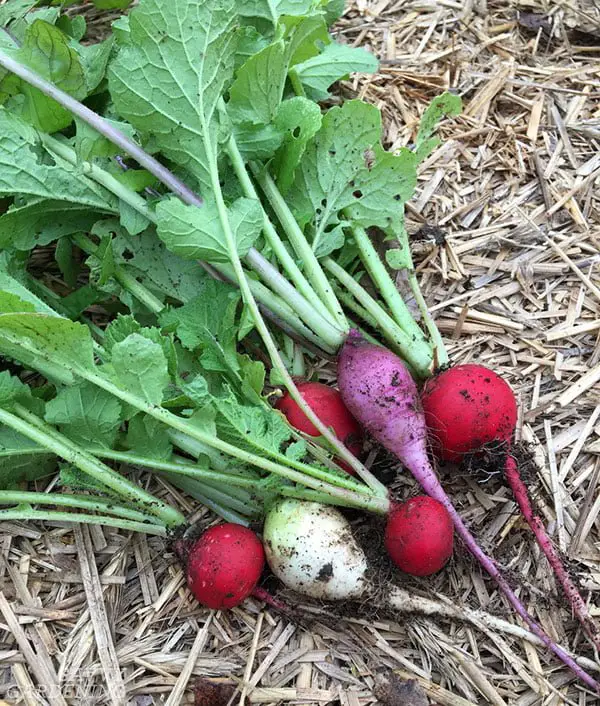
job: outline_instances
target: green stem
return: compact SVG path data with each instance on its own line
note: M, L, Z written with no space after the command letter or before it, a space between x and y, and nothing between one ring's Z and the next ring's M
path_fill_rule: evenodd
M227 485L232 485L239 488L247 488L254 489L257 485L259 479L240 476L232 473L225 473L201 468L185 461L177 462L172 462L149 458L126 452L121 452L101 448L88 450L95 456L109 459L136 466L188 477L201 481L205 481Z
M305 97L305 91L295 68L291 67L288 72L288 76L292 85L294 92L297 96Z
M139 522L112 517L47 510L36 510L32 508L23 507L13 510L0 510L0 521L32 521L69 522L109 526L129 531L166 537L167 531L163 525Z
M252 171L278 218L297 256L302 261L306 275L317 293L344 332L348 331L348 325L344 313L318 260L273 180L263 166L251 162L250 166Z
M275 255L297 289L304 297L321 315L315 323L320 323L321 318L325 319L322 323L327 326L327 333L334 327L334 337L337 332L337 346L341 345L343 333L334 323L329 311L310 284L298 266L280 237L264 209L263 210L263 232ZM258 194L249 176L242 156L233 135L229 139L227 149L231 164L246 196L260 202ZM323 335L311 322L314 310L309 308L308 313L310 320L304 319L307 324L312 326L316 333Z
M250 522L247 517L240 514L231 509L227 504L223 505L203 492L205 490L204 486L200 486L191 479L179 477L169 477L169 474L164 474L166 480L176 486L224 519L224 520L245 526L249 526Z
M429 377L432 364L431 352L407 335L387 313L368 293L359 283L331 258L327 257L322 260L326 269L345 287L379 324L379 329L389 342L417 373L421 377Z
M429 309L421 291L414 269L410 268L408 275L408 282L424 322L428 331L433 349L433 356L435 367L438 368L449 364L449 356L441 334L429 311Z
M311 328L322 335L315 336L302 322L295 311L304 312L307 308L305 300L257 250L251 249L246 258L247 262L275 292L271 291L258 281L250 280L250 286L255 296L261 304L291 326L298 334L328 352L332 352L338 349L342 341L341 334L325 321L323 329L322 318L310 308L312 313L310 319L315 325ZM84 174L103 186L146 218L152 223L156 225L156 215L140 195L122 184L107 172L96 165L79 161L75 150L59 140L48 135L40 135L46 148L72 165L80 167ZM122 267L116 266L114 278L129 292L156 314L164 308L164 304ZM82 235L76 235L73 239L87 254L94 254L97 248L90 239ZM231 276L231 269L220 264L210 266L215 272L236 284L236 278ZM279 298L274 292L282 294L283 298Z
M151 521L155 523L156 519L135 510L117 505L113 501L82 495L26 491L0 490L0 505L15 504L25 504L52 505L82 509L94 512L101 512L105 514L141 522Z
M353 312L368 325L374 330L379 330L380 325L376 318L366 309L359 304L354 297L338 285L333 283L334 290L340 301L344 304L346 308Z
M185 524L185 518L179 511L148 493L120 475L88 453L77 447L69 440L44 422L21 405L15 404L15 410L19 416L0 408L0 422L8 426L77 467L82 471L133 504L146 510L150 515L158 517L168 527L175 527Z
M250 465L328 494L332 497L346 500L354 507L385 514L389 508L389 500L386 487L384 496L374 496L366 493L368 489L349 478L335 477L336 486L332 484L333 476L325 471L295 461L275 452L270 455L279 462L254 454L230 444L201 430L185 420L162 408L151 404L126 391L119 388L103 377L89 370L81 368L77 370L78 375L160 421L173 429L177 430L207 446Z
M382 262L369 236L364 228L356 226L352 230L354 238L367 271L382 297L387 304L392 316L409 337L413 338L415 345L419 343L428 346L423 332L416 322L399 292L387 269Z

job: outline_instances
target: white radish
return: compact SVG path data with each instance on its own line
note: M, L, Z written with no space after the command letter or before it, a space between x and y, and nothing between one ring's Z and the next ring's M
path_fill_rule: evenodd
M336 508L318 503L288 499L284 499L277 502L267 513L263 531L263 540L267 561L274 574L288 587L304 595L323 600L339 600L359 598L367 587L366 573L368 564L365 554L354 538L348 521Z

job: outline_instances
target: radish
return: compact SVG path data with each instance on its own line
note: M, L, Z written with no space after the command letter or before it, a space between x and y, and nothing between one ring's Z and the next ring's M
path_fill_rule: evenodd
M494 578L511 605L543 643L552 651L581 679L596 690L600 692L600 685L588 674L558 645L534 621L499 570L494 560L486 555L465 525L440 483L429 461L427 454L427 428L416 385L402 360L390 351L366 341L358 331L352 329L338 358L338 383L342 398L350 411L370 434L401 461L413 475L427 494L442 504L451 517L457 532L469 550L490 576Z
M490 442L510 442L516 425L517 407L514 395L508 384L497 374L485 367L473 364L465 364L448 369L426 382L421 396L428 432L436 455L445 461L460 462L466 453L477 451Z
M361 427L345 406L338 390L318 382L301 382L296 385L302 397L313 411L326 427L330 427L334 433L353 455L358 457L361 453L363 436ZM283 413L289 424L299 431L314 437L320 436L320 432L309 420L287 391L276 405L277 409ZM355 475L353 469L342 461L338 461L339 465L350 474Z
M393 561L402 571L415 576L427 576L437 572L448 562L453 550L453 528L452 519L442 504L428 496L417 496L401 504L393 505L387 523L385 535L385 547Z
M334 507L313 502L284 499L277 502L267 514L263 530L263 538L267 562L273 572L286 586L306 595L323 600L340 600L357 598L364 592L366 585L367 560L362 550L352 535L349 524L342 514Z
M517 407L514 395L509 385L497 374L482 365L467 364L457 366L443 372L425 384L421 398L433 449L440 459L456 462L460 462L466 453L478 453L488 443L501 443L508 452L517 421ZM527 487L519 473L518 466L513 456L508 453L505 463L504 472L521 512L528 523L553 570L577 618L596 647L600 650L600 637L597 626L588 611L586 604L546 531L542 520L533 511Z
M195 598L204 606L214 609L223 609L235 607L252 593L263 571L265 562L263 546L255 533L243 526L231 523L225 523L208 528L184 554L187 572L187 583Z

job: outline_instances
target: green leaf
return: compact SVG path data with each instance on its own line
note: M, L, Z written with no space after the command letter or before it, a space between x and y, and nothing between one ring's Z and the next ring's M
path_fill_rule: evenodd
M127 448L143 457L168 461L172 455L172 447L166 426L150 416L139 414L129 421L126 442Z
M129 33L119 33L120 50L109 66L109 87L117 111L143 135L152 139L152 145L172 161L195 176L206 191L211 187L211 174L215 168L216 144L228 135L220 126L217 105L233 76L236 47L236 17L233 0L170 0L145 0L129 14Z
M268 40L252 26L246 26L238 28L237 35L238 40L235 58L235 68L237 69L242 65L252 56L258 53L268 45Z
M273 413L267 409L254 405L242 405L232 396L225 398L215 398L213 404L219 413L216 420L218 437L223 440L242 448L267 455L271 452L280 453L283 444L289 440L291 436L289 427L282 415Z
M227 107L228 114L234 122L266 125L272 121L276 114L282 99L283 91L287 75L287 66L284 59L285 53L284 41L280 40L273 43L252 57L238 70L236 78L229 91L230 98Z
M56 469L56 459L51 453L39 451L39 446L27 438L7 427L0 426L0 489L15 489L20 483L36 480L51 474ZM4 373L0 373L0 393L1 395L2 383L1 378Z
M180 341L189 350L200 350L202 354L201 362L206 370L226 371L238 369L238 363L236 349L236 329L235 322L236 312L240 297L239 293L225 283L207 279L198 293L197 297L180 307L163 313L160 318L161 324L166 330L175 330Z
M303 18L284 18L283 23L287 27L286 36L288 46L289 66L294 66L318 55L323 47L332 42L324 17L320 15L314 15Z
M0 315L0 354L10 357L33 369L41 372L50 379L68 385L74 384L78 370L92 370L94 366L92 340L89 330L86 326L59 317L35 313L10 313Z
M242 377L242 382L241 391L244 397L255 404L262 404L262 394L265 383L266 371L263 362L252 360L248 355L239 355L238 360L240 367L240 373Z
M0 372L0 407L9 408L22 399L31 396L30 389L15 376L11 375L7 370Z
M47 22L37 19L28 27L22 47L15 52L15 57L58 87L78 99L84 98L87 93L83 68L76 52L69 46L67 37L57 28ZM51 133L67 127L72 121L73 115L56 102L14 75L7 75L0 85L0 90L15 97L10 102L10 109L38 129Z
M271 21L275 26L282 15L299 16L308 15L313 11L317 4L316 0L238 0L236 7L236 12L243 17L255 19L266 19Z
M118 400L109 393L87 382L61 389L56 397L46 404L46 421L59 427L60 431L79 445L108 448L113 448L121 421L122 408Z
M249 123L242 123L233 125L234 134L237 146L246 161L257 159L260 160L268 160L274 154L281 144L283 139L283 133L279 130L275 124L261 125L256 125Z
M361 48L339 44L334 42L325 46L321 53L294 66L290 71L294 73L302 84L308 97L316 101L325 100L329 95L329 87L336 81L340 80L351 72L374 73L378 67L378 61L373 55Z
M38 311L36 312L57 316L57 314L53 309L31 292L19 281L10 275L4 263L0 262L0 294L6 297L8 295L15 297L20 303L21 309L12 309L12 311ZM4 313L9 313L7 308L8 299L5 299L3 304L0 309ZM19 306L16 300L15 305Z
M325 13L325 17L328 25L331 25L341 17L344 11L345 5L345 0L326 0L322 3Z
M42 246L69 235L76 233L89 231L94 223L98 218L99 210L92 209L87 205L49 199L35 199L21 206L12 207L0 217L0 247L13 248L19 250L28 251L37 246Z
M112 320L106 328L103 343L106 351L110 352L115 345L125 340L131 334L140 332L142 328L132 315L124 315L119 313L116 318Z
M331 251L341 240L340 224L347 218L364 227L375 226L387 228L401 223L404 202L412 195L416 182L416 161L413 153L403 149L398 156L385 152L381 146L381 116L377 107L358 101L349 101L339 108L333 108L324 116L322 126L307 147L293 185L288 194L288 201L301 224L309 224L313 237L313 248L320 253Z
M67 238L63 238L58 242L54 253L55 259L58 265L62 275L66 283L69 287L75 287L80 268L73 255L73 246L71 240Z
M169 382L169 377L167 361L161 346L138 333L134 333L113 346L111 363L114 371L115 382L124 389L152 404L158 405L162 402L164 390Z
M195 297L210 277L195 261L185 260L169 251L157 237L155 231L151 229L133 238L122 232L113 240L113 250L118 263L127 265L128 270L134 274L136 278L152 290L158 291L167 296L185 303Z
M87 27L85 18L81 15L75 15L74 18L64 14L59 16L56 22L56 26L63 32L77 42L79 42L85 35Z
M294 179L295 170L300 162L309 140L317 133L320 128L322 120L320 108L317 104L303 97L295 97L283 102L278 112L275 122L278 129L285 134L283 142L272 162L271 169L280 190L283 194L287 193Z
M12 21L23 17L36 5L38 0L12 0L0 6L0 26L4 27Z
M216 206L209 201L201 208L185 205L178 198L172 197L159 203L156 210L158 235L170 251L187 259L200 259L214 263L226 263L230 261L226 240ZM261 233L262 227L262 210L259 201L240 197L228 210L228 217L235 239L238 253L241 257L245 256Z
M111 213L117 212L117 200L108 191L86 178L70 165L58 157L54 157L51 164L41 147L38 133L25 122L5 109L0 107L0 195L14 195L36 197L40 199L78 204L99 212Z
M24 301L14 294L0 290L0 313L25 312L31 312L36 310L31 303Z
M75 141L75 149L80 160L85 161L89 161L95 157L111 157L120 153L120 149L87 123L75 117L76 130ZM110 120L105 118L105 120L110 126L118 129L128 137L133 140L135 139L135 131L129 124L119 121Z
M105 10L124 9L130 5L132 0L93 0L94 6L101 10Z
M191 382L181 384L181 390L197 407L203 407L211 401L211 395L206 378L202 375L196 375Z
M454 116L459 115L462 109L462 102L459 96L446 92L434 98L422 117L415 145L415 153L418 163L422 161L437 147L440 142L438 138L432 137L441 119L446 116Z
M84 74L87 93L92 93L100 84L105 77L109 59L114 45L114 40L112 36L104 41L96 44L86 45L76 44L75 49L78 55L84 70Z

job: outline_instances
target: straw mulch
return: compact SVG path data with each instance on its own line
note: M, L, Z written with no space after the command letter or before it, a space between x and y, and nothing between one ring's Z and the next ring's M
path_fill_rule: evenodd
M517 392L520 404L519 437L531 445L536 461L529 484L542 515L589 597L592 614L600 613L599 493L600 463L600 233L598 182L600 175L600 8L595 0L355 0L338 27L344 41L371 48L382 60L380 74L344 84L343 95L356 94L382 107L389 145L408 145L427 102L443 89L454 88L464 97L464 114L443 125L444 144L427 161L408 213L423 289L456 362L481 361L504 375ZM311 619L296 625L252 599L230 612L212 613L197 606L185 588L181 569L163 541L100 528L5 523L0 529L0 704L152 705L193 703L192 685L199 676L234 682L238 689L231 703L364 705L376 703L374 687L381 670L416 679L433 702L451 706L485 704L522 706L599 703L556 660L508 624L466 619L478 608L516 626L516 620L494 586L459 546L450 567L434 579L405 584L411 594L434 600L450 617L409 612L395 617L346 605L335 619L312 605ZM598 672L600 664L572 618L507 489L497 476L483 480L458 472L445 476L445 483L474 532L508 572L525 603L551 635L585 659L587 669ZM153 481L153 488L192 513L190 500ZM416 492L407 477L399 482L402 493Z

